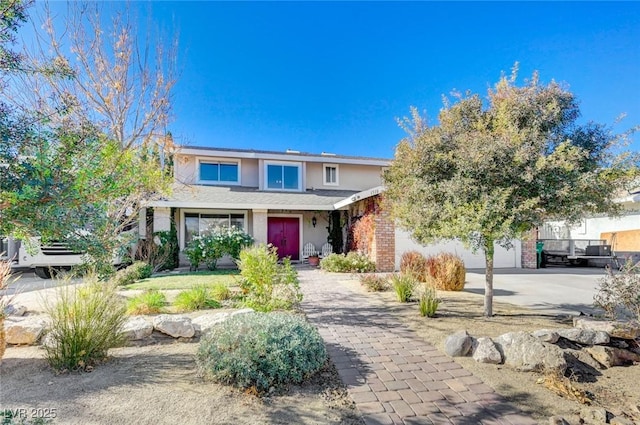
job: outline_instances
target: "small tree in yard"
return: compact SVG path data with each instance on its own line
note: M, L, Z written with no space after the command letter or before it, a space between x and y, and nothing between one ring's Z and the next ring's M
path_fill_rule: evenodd
M442 239L457 239L474 250L484 250L486 271L484 314L492 317L494 248L496 244L508 248L512 239L520 237L546 220L561 218L571 222L591 213L616 213L620 207L613 201L621 189L629 187L638 175L638 159L636 155L616 148L629 134L615 136L604 126L591 123L580 127L576 122L580 114L575 96L555 82L540 84L537 73L521 87L516 86L516 69L510 78L503 76L493 89L489 89L487 104L476 93L459 96L453 105L446 101L439 115L439 125L429 125L414 108L411 119L405 118L401 123L409 136L398 143L394 162L384 176L387 189L385 197L400 225L409 230L418 242L427 243Z

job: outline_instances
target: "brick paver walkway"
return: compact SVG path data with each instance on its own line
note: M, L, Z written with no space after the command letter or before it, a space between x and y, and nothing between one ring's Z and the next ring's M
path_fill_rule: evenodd
M538 423L525 415L467 370L408 329L383 306L372 303L367 296L353 290L338 281L346 279L344 275L327 274L317 270L300 270L300 280L304 296L303 307L310 321L317 326L326 343L328 352L349 392L367 425L400 424L404 425L415 424L502 424L525 425Z

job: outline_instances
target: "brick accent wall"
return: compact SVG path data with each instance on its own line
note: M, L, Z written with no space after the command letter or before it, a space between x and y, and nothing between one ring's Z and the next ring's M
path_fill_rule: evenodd
M537 229L533 228L528 234L526 234L523 238L521 242L521 260L522 268L529 269L533 269L537 268L537 253L536 249L537 235Z
M395 268L395 226L388 212L383 209L377 212L374 219L375 227L373 245L370 253L371 257L376 263L376 272L393 272Z

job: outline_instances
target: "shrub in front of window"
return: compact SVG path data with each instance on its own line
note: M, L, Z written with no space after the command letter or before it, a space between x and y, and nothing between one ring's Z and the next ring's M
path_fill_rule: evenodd
M226 321L213 326L202 339L196 357L196 361L201 372L205 376L219 383L228 384L245 389L251 388L263 394L271 388L293 383L300 383L318 371L325 364L327 356L323 341L316 328L305 321L303 317L285 313L252 313L232 317Z
M346 254L337 254L333 253L322 259L320 265L322 269L330 272L349 273L361 273L374 272L376 267L375 262L369 259L368 256L353 251Z
M209 270L214 270L217 268L217 263L224 255L228 255L233 259L237 261L243 248L250 246L253 242L253 238L242 230L232 226L228 228L217 228L211 229L201 236L195 236L187 245L184 251L189 260L190 264L192 270L197 270L203 261Z
M293 268L289 259L285 257L280 265L276 248L262 244L261 245L245 249L241 252L238 264L241 276L240 287L244 294L244 305L258 311L270 311L279 309L286 310L296 307L302 299L302 295L297 276L297 271Z

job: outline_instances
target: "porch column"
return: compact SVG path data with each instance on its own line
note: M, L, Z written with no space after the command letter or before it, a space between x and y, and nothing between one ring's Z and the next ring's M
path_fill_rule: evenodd
M252 209L252 235L254 239L256 244L262 243L267 244L268 238L268 229L267 216L268 210L264 209Z
M154 213L153 230L154 232L163 231L170 231L171 227L171 221L170 217L171 209L162 207L155 207L153 213Z

